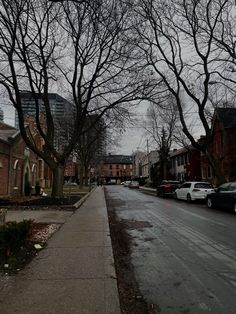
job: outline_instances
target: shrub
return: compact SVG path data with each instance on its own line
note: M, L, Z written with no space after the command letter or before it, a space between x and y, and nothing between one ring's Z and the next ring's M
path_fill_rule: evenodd
M9 222L6 224L2 226L0 226L0 254L5 256L9 256L16 253L25 242L30 230L32 224L32 220L22 220L24 221L18 223L16 222Z

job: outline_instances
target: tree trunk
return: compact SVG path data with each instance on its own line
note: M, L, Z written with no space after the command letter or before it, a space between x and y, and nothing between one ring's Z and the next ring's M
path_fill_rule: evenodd
M80 183L79 186L81 190L83 186L83 167L84 166L80 165L79 173L80 177Z
M163 179L166 180L167 178L167 160L165 157L163 160Z
M84 167L85 171L85 186L88 186L88 166L86 166Z
M57 165L57 167L53 169L52 168L53 176L52 194L53 197L63 197L63 191L64 177L64 173L65 165L61 164L59 165Z
M216 182L215 182L217 186L227 181L221 167L221 163L219 159L216 158L211 154L207 151L206 150L206 155L213 169L214 173L216 177Z

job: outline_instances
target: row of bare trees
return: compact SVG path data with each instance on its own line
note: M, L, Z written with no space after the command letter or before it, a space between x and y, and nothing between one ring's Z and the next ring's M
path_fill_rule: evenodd
M79 138L91 128L105 115L107 111L127 103L134 102L143 98L143 91L148 89L148 80L142 72L141 68L138 75L133 73L139 68L133 43L128 41L133 20L132 17L133 13L129 4L124 1L115 0L91 1L77 1L13 0L0 1L0 83L7 91L10 99L18 113L20 131L27 145L47 163L53 172L53 186L52 195L59 196L63 193L64 168L67 160ZM68 91L72 96L75 109L71 123L69 137L62 150L55 148L56 126L49 100L49 93L56 88ZM35 144L32 136L25 131L25 119L21 96L21 90L31 91L35 106L37 129L44 141L44 147L41 151ZM96 119L87 128L86 123L87 116L96 114ZM43 110L47 121L42 125L40 118L40 114ZM38 101L43 98L43 105Z
M53 196L62 196L64 168L67 160L77 142L111 110L137 103L144 99L148 99L156 106L164 105L168 107L168 101L164 103L159 99L171 96L174 100L182 130L193 146L205 153L208 157L220 182L225 179L217 159L212 156L208 148L211 141L211 134L209 114L215 106L233 105L235 97L235 1L211 0L177 0L173 1L159 0L102 0L98 1L74 0L55 1L41 0L0 0L0 83L7 91L11 101L18 113L20 130L27 145L47 163L53 172ZM49 101L49 92L60 89L68 92L72 98L74 106L69 135L66 143L60 151L55 147L56 125ZM21 95L21 90L29 90L32 94L35 106L37 129L44 141L44 150L39 150L30 134L26 132ZM191 127L194 115L200 123L206 137L204 144L197 143ZM91 115L96 116L92 124L86 125L86 118ZM39 116L43 110L46 118L43 126ZM194 114L189 116L189 107ZM38 102L41 97L43 103Z
M184 134L193 146L206 154L212 166L217 177L218 183L225 182L225 177L220 166L220 161L217 156L213 156L209 149L212 138L210 121L215 107L229 107L235 105L235 85L236 81L235 72L235 45L236 41L235 24L236 20L235 1L213 0L202 1L186 0L167 1L161 0L139 0L135 9L140 19L135 31L141 39L139 47L146 59L147 66L151 68L157 77L161 79L161 83L157 87L159 97L172 95L178 110L178 118ZM195 134L200 129L206 140L199 143ZM153 99L154 104L158 101Z

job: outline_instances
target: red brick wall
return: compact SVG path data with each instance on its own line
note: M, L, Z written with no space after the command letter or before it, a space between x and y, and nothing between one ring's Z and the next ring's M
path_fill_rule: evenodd
M76 174L76 164L72 161L68 161L65 168L64 175L67 177L74 177Z
M7 155L5 155L1 154L0 157L1 166L0 169L0 195L4 195L8 194L8 178L9 164L9 160Z
M133 173L132 164L103 164L101 167L100 174L98 175L105 177L113 177L117 178L122 177L129 177L133 175Z
M235 142L236 134L236 128L224 129L222 125L219 120L215 120L213 131L213 136L211 150L214 157L221 161L221 167L225 175L227 181L236 181L236 140ZM207 168L208 161L204 160L205 168Z

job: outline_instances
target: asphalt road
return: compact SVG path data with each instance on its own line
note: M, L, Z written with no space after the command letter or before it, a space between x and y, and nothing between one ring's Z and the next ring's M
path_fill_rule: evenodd
M117 213L119 218L144 222L149 222L152 226L141 228L128 231L134 239L132 247L132 263L134 267L136 278L143 296L150 305L154 304L155 313L192 313L197 314L204 313L225 314L236 313L236 215L224 211L208 209L204 204L190 204L172 199L162 199L155 196L145 194L138 190L131 190L122 186L107 186L107 195L112 206Z

